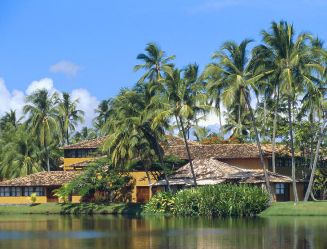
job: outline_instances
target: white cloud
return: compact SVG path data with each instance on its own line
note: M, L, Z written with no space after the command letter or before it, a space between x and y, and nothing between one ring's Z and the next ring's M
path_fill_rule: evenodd
M5 82L1 77L0 79L0 115L2 115L12 109L12 110L16 110L18 115L20 116L22 114L22 110L24 103L25 96L23 92L16 90L11 91L10 93L5 84Z
M45 89L52 93L56 91L54 88L53 84L53 80L49 78L42 78L44 79L39 79L41 80L31 82L27 89L26 88L26 93L27 95L31 94L37 90L44 89Z
M45 89L52 93L57 92L60 94L61 92L56 89L54 85L53 80L49 78L44 78L31 82L25 91L13 90L11 93L6 86L5 81L0 77L0 116L7 112L11 109L16 110L18 117L21 117L23 113L22 110L25 103L25 97L30 94L40 89ZM82 125L91 126L93 119L96 115L95 110L100 101L96 97L91 95L86 89L73 89L71 95L73 100L78 99L79 102L77 107L85 112L85 123Z
M96 97L91 95L86 89L76 89L72 91L71 95L73 100L79 99L78 100L78 106L77 104L78 109L83 110L85 113L85 117L84 115L85 120L85 124L89 126L93 123L92 122L96 115L95 110L97 107L99 103L99 101Z
M50 67L50 72L57 73L61 73L66 75L67 76L76 76L79 71L80 71L80 67L72 62L71 61L63 60L51 66Z

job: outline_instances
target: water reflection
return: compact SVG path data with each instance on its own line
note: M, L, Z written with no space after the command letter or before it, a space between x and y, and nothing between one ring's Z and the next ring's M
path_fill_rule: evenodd
M71 249L76 248L80 249L91 248L97 249L102 248L112 248L116 249L129 248L134 249L159 248L180 249L185 248L204 249L219 248L230 249L289 248L312 249L327 248L327 219L319 217L275 217L264 219L257 218L249 219L214 219L192 218L166 218L162 217L142 218L135 218L108 216L60 216L33 215L29 216L0 216L0 248L30 249L49 248Z

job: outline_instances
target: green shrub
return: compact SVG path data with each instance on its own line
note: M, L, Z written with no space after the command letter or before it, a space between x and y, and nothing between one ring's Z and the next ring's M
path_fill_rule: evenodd
M158 192L151 198L149 202L145 205L144 210L145 213L158 214L170 214L175 213L175 198L173 193L169 192Z
M269 196L267 192L258 187L243 185L220 184L218 185L213 185L181 190L174 195L170 193L162 193L155 195L145 207L146 210L151 211L151 213L168 213L181 216L250 216L256 215L268 207L269 200Z

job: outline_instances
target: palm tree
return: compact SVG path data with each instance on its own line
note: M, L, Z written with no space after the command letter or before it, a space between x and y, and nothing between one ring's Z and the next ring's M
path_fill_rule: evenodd
M164 73L171 74L172 70L172 64L169 63L176 58L175 57L174 55L170 56L166 56L165 52L160 49L157 44L153 43L148 43L145 49L145 51L147 52L138 54L137 59L142 61L143 63L144 64L139 64L134 67L134 71L138 71L142 69L146 70L145 74L140 78L139 82L143 82L147 79L151 82L158 81L162 79L162 73Z
M5 113L3 117L1 117L0 122L0 127L2 130L5 129L5 126L10 125L14 127L16 127L20 124L21 118L19 120L17 117L16 111L14 110L10 110L10 111Z
M224 135L224 131L222 123L222 113L221 102L222 92L224 88L224 82L222 76L222 71L218 64L213 62L206 66L206 67L201 77L206 81L206 85L207 91L209 98L209 106L214 105L214 111L216 111L219 119L219 127L220 135L222 136Z
M97 137L97 133L96 132L93 128L89 128L85 126L86 127L82 127L81 130L76 132L73 137L73 142L78 142L86 140L95 139Z
M62 95L62 99L59 100L58 110L59 110L58 116L61 130L62 134L62 136L67 144L71 143L70 142L69 140L70 134L70 132L73 132L78 124L84 122L84 111L77 109L78 100L72 100L70 95L69 94L64 92Z
M99 130L101 130L109 118L112 112L112 99L107 99L109 100L102 100L98 106L96 110L97 115L98 114L94 121L94 126Z
M193 166L191 154L187 137L187 129L186 125L190 124L190 121L196 120L199 114L203 114L208 110L208 106L206 104L206 98L205 94L200 92L196 89L191 89L195 86L195 82L188 80L187 76L181 77L181 71L175 68L171 75L167 75L164 81L164 88L163 93L159 95L160 101L163 105L163 109L158 111L157 115L155 119L155 123L172 118L175 118L177 124L183 137L184 142L188 158L190 164L191 172L193 177L194 185L197 186L196 177Z
M293 25L288 24L287 22L282 21L279 23L273 22L270 31L262 31L263 40L267 49L273 57L273 68L276 73L276 78L280 84L279 89L283 95L287 98L288 117L289 127L289 133L291 150L292 170L293 190L295 203L298 203L298 197L296 185L295 166L295 162L293 120L292 116L296 94L302 92L304 86L312 83L311 78L312 68L316 69L320 67L313 59L311 51L308 43L311 37L308 33L303 33L295 37Z
M58 100L58 96L56 93L50 94L47 90L43 89L37 91L26 97L26 103L23 109L24 113L28 115L27 121L26 121L33 135L37 136L39 140L40 144L44 149L45 153L45 159L48 171L50 171L49 145L58 135L58 124L57 119L58 113L57 108Z
M1 178L13 178L27 175L38 172L42 170L40 156L41 152L37 145L37 141L28 132L24 124L14 129L8 129L6 132L11 135L9 140L9 136L5 144L3 144L0 162L0 166Z
M113 111L104 128L110 134L104 147L104 150L108 150L114 165L123 165L132 160L138 158L147 163L145 164L147 172L149 168L149 164L153 161L154 154L159 159L162 170L163 169L168 189L170 189L166 168L163 159L163 150L161 146L161 142L164 138L165 123L153 125L153 113L159 103L152 101L153 94L149 90L149 84L139 83L134 90L129 90L123 89L119 95L113 101ZM148 178L150 185L151 183L150 177Z
M256 90L258 82L270 72L262 73L257 69L255 57L249 58L247 54L247 47L251 40L244 40L239 45L233 42L225 42L222 47L221 51L215 53L213 57L219 60L219 64L223 73L222 77L226 85L222 97L223 101L227 107L232 105L235 101L238 105L239 115L239 123L241 120L241 116L240 111L244 101L249 112L252 123L252 127L254 131L255 138L259 152L260 158L260 164L263 169L266 183L267 190L272 198L268 172L265 164L256 122L250 99L250 90Z

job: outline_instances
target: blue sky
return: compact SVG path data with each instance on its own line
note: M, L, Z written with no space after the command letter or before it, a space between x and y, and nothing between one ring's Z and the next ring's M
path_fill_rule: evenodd
M196 62L202 67L210 61L210 55L226 40L240 41L245 38L253 38L256 42L260 42L260 30L269 28L271 21L283 19L294 23L296 31L310 31L324 40L327 35L326 23L327 1L323 0L187 0L137 1L62 0L1 0L0 8L0 114L10 108L20 108L23 97L32 89L44 86L61 91L73 92L78 97L90 98L83 104L87 111L91 112L99 100L113 96L118 92L121 87L132 86L141 74L133 72L133 67L137 62L136 57L144 48L147 42L156 42L169 54L176 54L176 64L181 67L189 63Z

